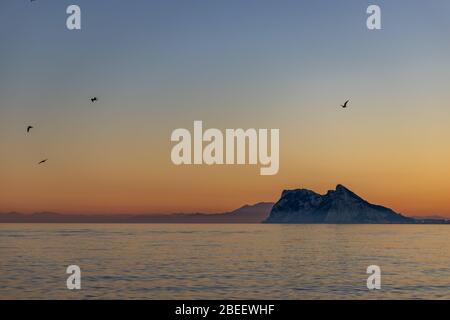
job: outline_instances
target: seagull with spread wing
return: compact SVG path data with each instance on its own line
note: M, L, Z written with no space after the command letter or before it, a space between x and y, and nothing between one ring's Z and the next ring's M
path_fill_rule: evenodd
M343 108L347 108L347 105L350 100L348 100L342 105L340 106Z

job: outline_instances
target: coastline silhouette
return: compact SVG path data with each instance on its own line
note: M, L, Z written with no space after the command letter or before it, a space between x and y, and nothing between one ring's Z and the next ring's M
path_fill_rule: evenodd
M233 211L221 213L174 213L160 214L156 213L140 214L67 214L48 212L43 212L31 214L24 214L16 212L0 213L0 223L165 223L200 224L204 223L221 224L235 224L244 223L257 224L261 223L272 224L385 224L450 224L450 219L435 217L419 217L415 218L402 215L388 208L378 205L374 205L363 199L342 185L338 185L335 190L328 191L324 196L307 189L284 190L280 198L276 203L262 202L252 205L245 205Z

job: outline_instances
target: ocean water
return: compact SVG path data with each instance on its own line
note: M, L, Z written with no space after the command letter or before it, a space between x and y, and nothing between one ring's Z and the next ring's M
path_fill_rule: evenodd
M269 299L450 299L450 226L428 225L242 225L207 224L203 225L159 224L0 224L0 299ZM67 290L66 285L66 267L73 264L80 265L82 290ZM369 291L366 286L367 277L366 268L370 265L378 265L381 269L381 290Z

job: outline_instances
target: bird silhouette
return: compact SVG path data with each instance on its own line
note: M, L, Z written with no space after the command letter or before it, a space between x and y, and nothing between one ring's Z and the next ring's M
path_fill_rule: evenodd
M93 104L94 102L99 100L98 99L97 97L93 97L90 99Z
M41 161L37 164L39 164L45 163L45 162L49 159L45 159Z
M347 108L347 105L349 101L348 99L343 105L340 106L343 108Z
M27 129L27 134L31 129L35 128L32 126L28 126Z

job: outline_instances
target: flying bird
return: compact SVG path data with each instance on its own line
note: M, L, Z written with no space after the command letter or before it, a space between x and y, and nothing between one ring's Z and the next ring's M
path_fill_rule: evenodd
M32 126L28 126L27 129L27 134L31 129L35 128Z
M49 159L45 159L41 161L37 164L39 164L45 163L45 162Z
M93 97L90 99L93 104L94 102L99 100L98 99L97 97Z
M348 99L343 105L340 106L343 108L347 108L347 105L349 101Z

